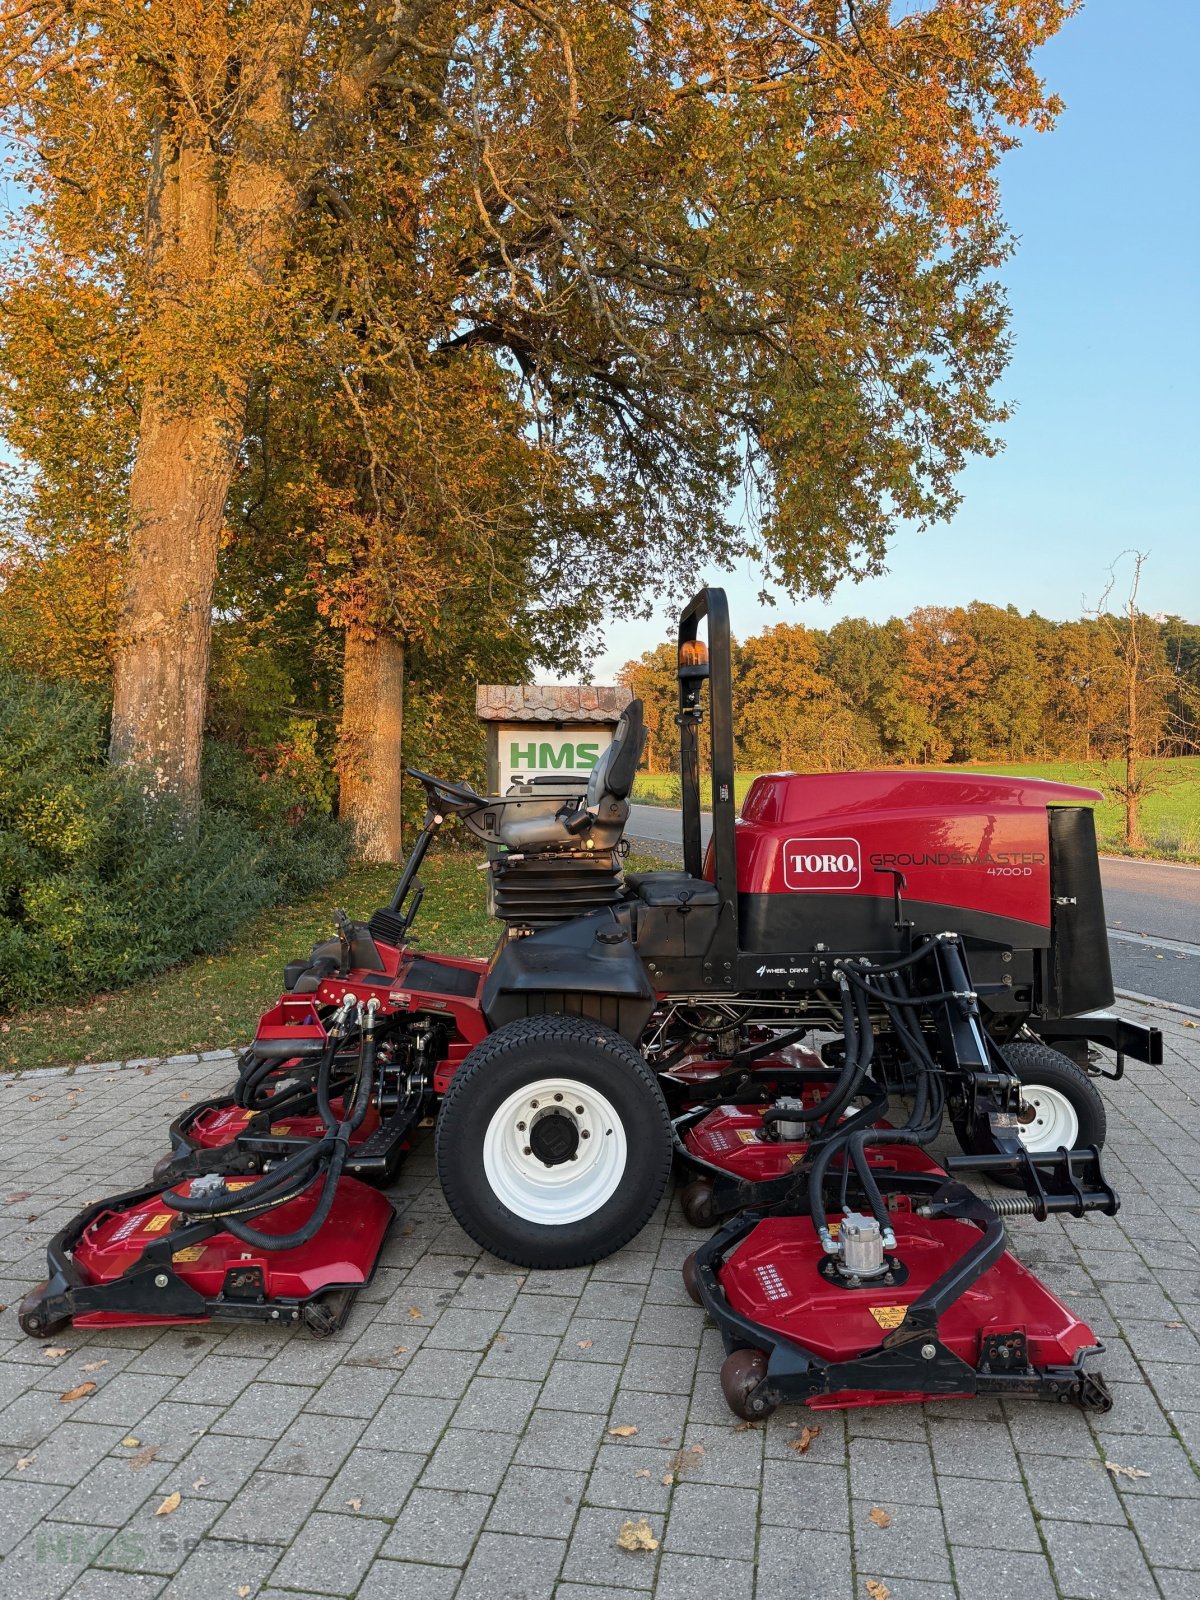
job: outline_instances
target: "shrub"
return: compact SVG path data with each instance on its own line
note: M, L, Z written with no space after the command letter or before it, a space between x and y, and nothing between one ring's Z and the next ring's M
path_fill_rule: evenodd
M97 990L127 984L193 955L219 950L250 914L290 893L310 888L340 870L346 859L344 835L331 818L306 819L297 828L286 789L239 799L232 778L222 804L205 803L197 817L185 824L169 804L147 810L129 776L109 768L105 760L106 710L102 703L72 683L47 684L0 670L0 1010L57 998L71 1002Z
M329 789L323 782L325 770L303 735L311 733L311 724L267 765L225 742L209 740L204 751L203 784L206 807L237 820L255 832L264 850L266 869L278 880L284 896L306 895L343 872L351 859L352 837L349 828L333 817Z

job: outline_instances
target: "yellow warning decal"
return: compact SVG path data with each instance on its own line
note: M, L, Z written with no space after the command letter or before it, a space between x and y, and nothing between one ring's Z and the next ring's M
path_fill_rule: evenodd
M749 1129L741 1129L736 1131L738 1139L744 1144L757 1141L757 1130Z
M225 1183L225 1189L231 1192L249 1187L254 1183L255 1179L228 1179Z
M278 1136L285 1135L290 1132L291 1125L287 1123L280 1123L278 1124L272 1124L270 1131L272 1135Z
M804 1152L793 1152L788 1154L788 1160L790 1165L794 1167L803 1161L806 1158Z
M173 1262L187 1263L199 1260L204 1253L206 1247L202 1244L186 1247L172 1253Z
M172 1220L174 1213L169 1212L156 1214L147 1220L144 1226L144 1231L148 1233L155 1233L163 1230L168 1227Z
M892 1330L898 1327L903 1321L908 1307L901 1305L890 1306L872 1306L868 1308L872 1316L883 1329Z

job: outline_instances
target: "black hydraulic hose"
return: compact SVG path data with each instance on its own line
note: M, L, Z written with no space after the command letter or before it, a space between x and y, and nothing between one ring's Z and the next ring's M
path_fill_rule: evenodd
M224 1228L241 1242L266 1250L280 1251L298 1247L308 1242L328 1219L347 1155L347 1140L339 1135L334 1140L333 1153L323 1179L321 1194L314 1210L306 1222L290 1234L284 1235L266 1234L232 1217L224 1219Z
M874 1055L874 1035L868 1007L862 995L852 990L856 1027L857 1051L852 1079L847 1085L839 1081L830 1095L820 1103L822 1126L828 1130L834 1128L849 1102L858 1091L872 1063Z
M350 1134L361 1126L371 1103L374 1087L377 1044L373 1030L367 1029L363 1035L360 1058L360 1067L348 1115L342 1126Z
M849 963L844 963L839 970L856 970L868 976L887 974L900 971L916 964L928 955L938 940L930 939L907 955L885 963L870 963L864 960L855 962L852 969Z
M843 1066L829 1095L812 1106L786 1109L775 1106L769 1107L763 1117L764 1125L780 1121L807 1123L824 1119L832 1105L843 1106L852 1096L860 1077L859 1064L861 1042L852 994L848 986L842 986L843 1032L845 1043L845 1058Z
M259 1208L272 1193L295 1183L303 1176L303 1187L310 1183L320 1159L330 1147L332 1140L328 1137L306 1145L275 1167L245 1191L245 1207ZM230 1191L222 1189L211 1194L179 1195L167 1191L162 1197L165 1204L182 1214L196 1215L220 1212L230 1205Z

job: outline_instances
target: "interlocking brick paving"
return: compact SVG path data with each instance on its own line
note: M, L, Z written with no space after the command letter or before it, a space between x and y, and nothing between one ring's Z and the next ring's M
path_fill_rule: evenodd
M1200 1592L1200 1256L1193 1241L1199 1224L1200 1030L1183 1013L1154 1009L1167 1041L1161 1069L1130 1063L1124 1082L1102 1086L1109 1109L1108 1174L1124 1198L1120 1217L1012 1222L1012 1245L1108 1342L1100 1365L1117 1395L1113 1413L1099 1419L1038 1403L948 1402L841 1412L780 1411L763 1427L737 1429L719 1394L720 1338L683 1294L678 1267L699 1240L670 1201L630 1247L587 1272L524 1273L480 1253L451 1220L436 1183L428 1141L411 1156L392 1195L401 1213L376 1277L334 1339L253 1327L75 1332L38 1344L18 1332L15 1303L42 1275L46 1240L89 1200L140 1182L165 1148L166 1123L191 1099L222 1091L233 1074L229 1055L9 1078L0 1083L0 1479L0 1592L9 1600L355 1596L368 1600L609 1600L643 1593L665 1600L790 1600L889 1593L893 1600L1177 1597ZM627 1554L614 1543L622 1522L645 1517L659 1548ZM803 1457L788 1446L806 1420L821 1430ZM58 1396L88 1378L96 1392L68 1404ZM163 1497L179 1492L179 1509L156 1518Z

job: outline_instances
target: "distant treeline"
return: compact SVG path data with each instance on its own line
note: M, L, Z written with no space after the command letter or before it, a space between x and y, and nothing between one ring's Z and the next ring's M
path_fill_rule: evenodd
M882 624L849 617L825 631L782 622L734 645L734 710L737 766L744 771L776 767L837 770L872 762L917 763L1104 759L1125 754L1133 730L1139 754L1168 756L1198 753L1196 705L1200 698L1200 625L1172 617L1102 615L1058 624L1033 613L976 602L966 607L922 607ZM677 764L674 645L667 643L626 664L619 678L644 700L649 731L646 762L651 772L672 771Z

